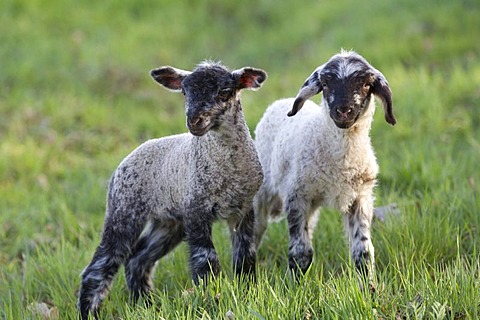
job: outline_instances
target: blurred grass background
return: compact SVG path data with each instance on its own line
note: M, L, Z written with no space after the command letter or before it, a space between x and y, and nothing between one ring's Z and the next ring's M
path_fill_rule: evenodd
M288 240L284 221L270 227L259 253L259 297L248 293L238 305L235 295L243 291L227 278L205 290L196 288L192 294L181 294L190 286L185 245L161 262L156 279L160 310L129 308L121 274L104 308L105 318L224 318L226 310L232 309L239 318L343 318L354 315L361 318L406 318L444 316L475 319L480 316L479 270L480 182L480 110L480 3L475 0L447 1L352 1L205 1L93 1L3 0L0 4L0 244L0 319L38 318L31 306L41 301L58 310L61 319L73 319L80 272L89 261L99 240L104 215L107 180L120 161L144 140L185 131L183 97L162 89L149 79L148 70L165 64L188 70L204 59L217 59L234 69L249 65L267 70L269 77L261 91L243 93L243 105L251 132L268 104L281 97L294 96L308 74L342 48L356 50L386 75L392 89L398 124L392 128L384 122L381 109L376 114L371 136L381 169L377 191L377 205L397 202L401 214L383 223L375 220L373 233L380 284L376 301L364 301L348 271L348 255L339 214L325 210L315 236L315 263L302 288L291 288L285 275ZM230 276L228 238L222 226L216 226L215 237L226 276ZM219 290L224 294L220 302L215 298Z

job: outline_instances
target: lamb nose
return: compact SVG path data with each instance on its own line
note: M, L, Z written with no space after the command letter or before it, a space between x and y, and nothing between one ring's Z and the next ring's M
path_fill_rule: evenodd
M342 111L338 109L337 110L338 115L342 118L347 118L349 113L351 113L352 109L350 108L349 107L346 111Z
M198 125L201 121L201 118L200 117L196 117L196 118L189 120L190 125L194 126Z

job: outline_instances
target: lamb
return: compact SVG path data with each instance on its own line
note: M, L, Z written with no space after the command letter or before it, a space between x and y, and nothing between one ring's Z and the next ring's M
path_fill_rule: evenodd
M373 290L374 247L371 240L370 227L373 213L374 191L378 167L369 136L375 106L373 96L377 97L383 104L386 122L394 126L396 122L392 107L392 94L384 75L373 67L361 56L355 52L343 50L313 72L303 85L295 99L276 100L266 111L255 130L255 144L264 172L264 181L254 199L254 206L256 218L256 242L259 246L268 222L268 218L278 216L282 211L286 212L290 237L288 259L293 275L305 273L311 264L313 255L312 234L318 219L318 208L325 206L339 210L343 215L352 258L361 275L369 279L369 284ZM323 101L318 105L307 99L323 91Z
M82 319L87 319L89 313L96 315L121 264L125 265L126 281L133 303L141 296L147 297L152 288L152 275L156 262L185 239L189 247L189 262L193 281L197 284L202 280L207 280L209 274L217 275L221 269L212 239L212 222L218 218L226 220L231 234L232 248L232 262L235 274L252 277L255 273L256 249L254 237L253 197L263 181L262 169L242 111L239 92L243 89L259 89L268 76L265 71L249 67L245 67L232 72L218 62L207 61L200 64L191 72L167 66L152 70L151 75L156 82L174 92L183 92L185 99L188 133L150 140L141 145L122 161L112 176L108 190L106 214L101 242L95 252L92 260L83 272L78 304Z

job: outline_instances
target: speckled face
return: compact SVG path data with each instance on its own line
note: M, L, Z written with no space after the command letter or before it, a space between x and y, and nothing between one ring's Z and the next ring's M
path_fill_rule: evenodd
M230 106L230 100L235 99L236 93L236 83L234 77L230 72L219 66L204 68L200 66L182 81L182 91L185 96L185 101L187 120L187 126L190 132L195 135L200 136L217 125L220 117Z
M151 70L150 74L155 81L169 90L176 92L182 92L185 96L185 104L187 120L187 126L189 130L193 135L200 136L217 127L222 123L222 117L228 109L239 110L233 108L240 104L239 95L239 91L246 89L256 90L261 87L267 76L266 72L260 69L250 67L246 67L236 70L230 71L218 62L205 61L197 66L192 72L179 69L169 66L164 66Z
M370 102L372 90L371 90L375 80L375 76L370 67L361 60L355 57L339 57L327 63L320 73L319 78L320 84L322 88L324 98L329 108L330 116L338 128L350 128L356 121L365 111Z
M330 116L337 127L344 129L350 128L360 117L366 110L372 98L372 95L376 96L382 103L384 109L385 119L390 125L395 125L396 121L393 111L392 102L392 93L386 79L382 73L370 65L364 58L352 51L342 51L341 53L334 56L326 63L317 68L307 79L299 90L288 116L293 116L298 113L303 106L306 100L323 91L324 101L328 107Z

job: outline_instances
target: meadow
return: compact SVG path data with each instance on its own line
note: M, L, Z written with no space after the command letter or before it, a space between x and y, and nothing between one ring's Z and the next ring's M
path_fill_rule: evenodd
M383 72L392 88L397 125L392 127L383 120L383 112L377 109L371 135L380 167L375 205L398 204L399 213L372 223L376 260L376 292L372 297L361 292L351 264L339 212L323 210L314 238L314 263L304 278L294 283L287 272L288 234L285 219L270 226L259 250L257 283L245 284L232 279L229 236L225 224L215 224L214 240L223 268L222 275L206 287L194 287L188 271L187 248L184 243L160 262L155 275L154 308L129 304L122 270L118 275L99 315L105 319L480 319L480 4L477 0L333 1L303 0L293 2L265 0L225 1L110 0L96 1L1 0L0 7L0 262L0 319L77 319L76 296L82 272L99 242L104 215L107 184L111 173L126 155L145 140L186 131L183 97L160 88L149 78L149 70L165 64L188 70L204 59L217 59L234 69L248 65L266 70L270 76L260 91L242 93L245 114L252 133L267 105L278 98L293 96L313 70L342 48L356 50Z

